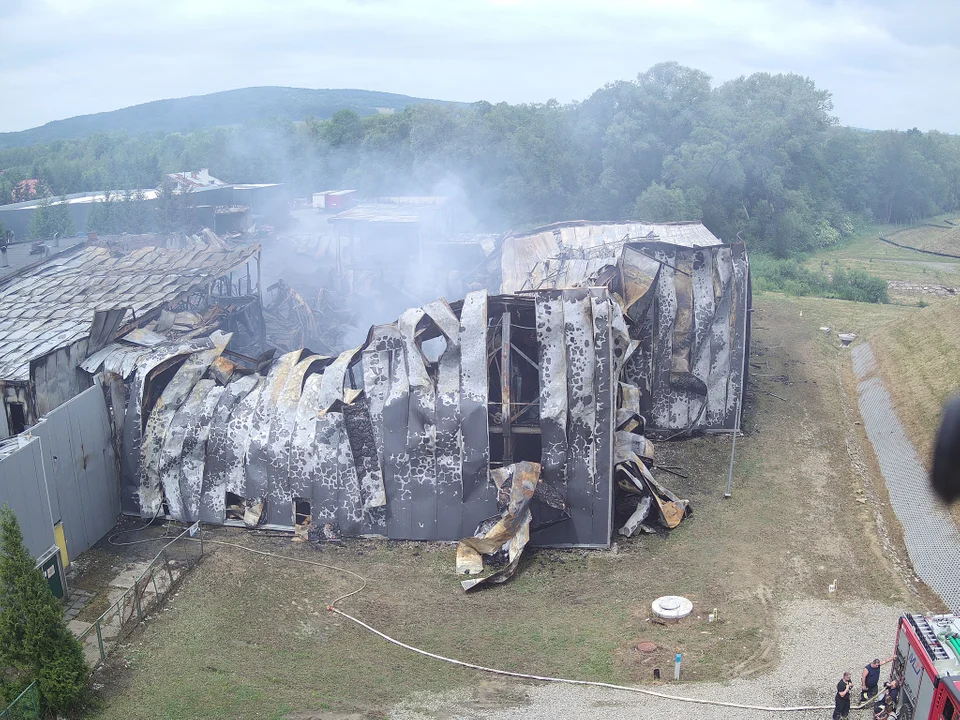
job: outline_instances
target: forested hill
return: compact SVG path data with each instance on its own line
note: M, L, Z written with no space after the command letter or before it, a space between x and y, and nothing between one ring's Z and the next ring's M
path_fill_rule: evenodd
M700 220L725 242L741 237L751 248L786 258L842 243L869 222L907 221L960 210L960 136L915 130L863 132L838 125L829 91L800 75L759 73L714 85L705 72L667 61L639 74L635 80L610 83L579 102L532 104L414 104L392 114L366 115L342 108L327 119L311 118L301 122L274 118L238 126L207 128L187 133L94 133L88 137L0 150L0 203L11 201L22 179L38 179L40 188L54 196L82 191L157 187L164 173L202 168L229 182L283 182L298 195L336 187L355 187L367 196L461 192L485 230L500 231L564 220Z
M436 102L392 93L347 89L312 89L277 87L252 87L196 96L155 101L108 112L86 115L50 122L42 126L18 132L0 133L0 148L23 146L62 139L83 138L97 132L122 131L132 135L148 132L187 132L209 127L239 125L276 117L297 121L307 117L330 118L338 109L350 109L362 117L387 110L400 110L415 103Z

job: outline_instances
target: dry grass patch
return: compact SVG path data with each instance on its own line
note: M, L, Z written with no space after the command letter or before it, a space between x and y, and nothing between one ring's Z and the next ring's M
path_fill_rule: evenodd
M910 317L886 325L871 338L871 344L878 361L885 383L894 401L900 419L925 463L929 465L934 437L940 420L944 403L953 394L960 390L960 299L953 298L916 312Z

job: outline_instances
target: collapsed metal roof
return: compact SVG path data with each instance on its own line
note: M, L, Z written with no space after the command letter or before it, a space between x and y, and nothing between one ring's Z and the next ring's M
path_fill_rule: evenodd
M96 310L128 309L126 321L143 316L192 293L206 294L210 283L242 265L260 251L259 244L226 250L205 245L179 249L145 247L120 255L102 247L86 247L71 253L63 253L5 280L0 289L0 380L28 381L31 360L89 336Z
M234 367L221 356L228 337L177 343L136 336L137 347L109 346L83 364L90 373L102 370L121 436L122 509L147 517L162 512L178 520L310 528L327 536L374 534L396 539L463 540L458 553L458 570L472 574L482 569L481 556L503 552L504 567L481 581L465 580L465 588L509 578L525 544L604 547L618 528L624 536L651 530L651 523L675 528L690 508L653 478L653 449L645 428L687 431L737 428L748 347L749 270L743 245L721 245L701 224L609 225L567 223L504 239L501 245L504 294L473 292L454 304L441 300L405 311L395 323L373 327L363 345L331 358L300 349L254 369Z
M228 338L103 351L83 365L89 371L102 371L115 418L122 418L122 509L148 517L162 511L177 520L223 523L233 520L288 528L303 522L337 536L374 534L396 539L455 540L475 535L488 538L464 551L461 565L476 570L476 551L506 532L514 539L512 562L526 544L606 547L618 526L625 535L650 529L650 522L673 527L688 513L687 504L658 484L649 471L653 449L644 436L635 393L618 381L632 344L619 305L605 288L581 288L514 296L489 296L481 290L452 305L442 300L404 312L396 323L373 327L365 343L332 359L301 350L282 355L265 372L223 371L222 352Z

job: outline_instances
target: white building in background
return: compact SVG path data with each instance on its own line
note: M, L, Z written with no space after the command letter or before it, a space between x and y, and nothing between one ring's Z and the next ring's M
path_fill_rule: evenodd
M167 174L167 179L174 183L178 189L184 190L191 189L225 187L229 184L221 180L210 175L208 168L202 168L195 171L189 171Z

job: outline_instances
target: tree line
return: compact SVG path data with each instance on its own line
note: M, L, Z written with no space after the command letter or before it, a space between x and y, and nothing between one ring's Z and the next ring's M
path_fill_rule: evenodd
M157 186L163 173L204 167L228 182L285 182L297 193L354 186L366 195L437 194L448 182L456 182L485 230L497 231L568 219L673 221L698 219L723 240L745 239L751 247L779 257L795 256L837 244L868 222L905 222L960 209L960 138L939 132L859 130L838 125L829 93L800 75L759 73L712 86L708 74L670 61L656 65L632 80L608 84L581 102L529 104L416 105L394 113L363 117L343 109L328 120L277 120L231 128L212 128L185 134L106 134L0 151L0 199L7 202L20 179L36 178L57 194L113 188L119 192Z

